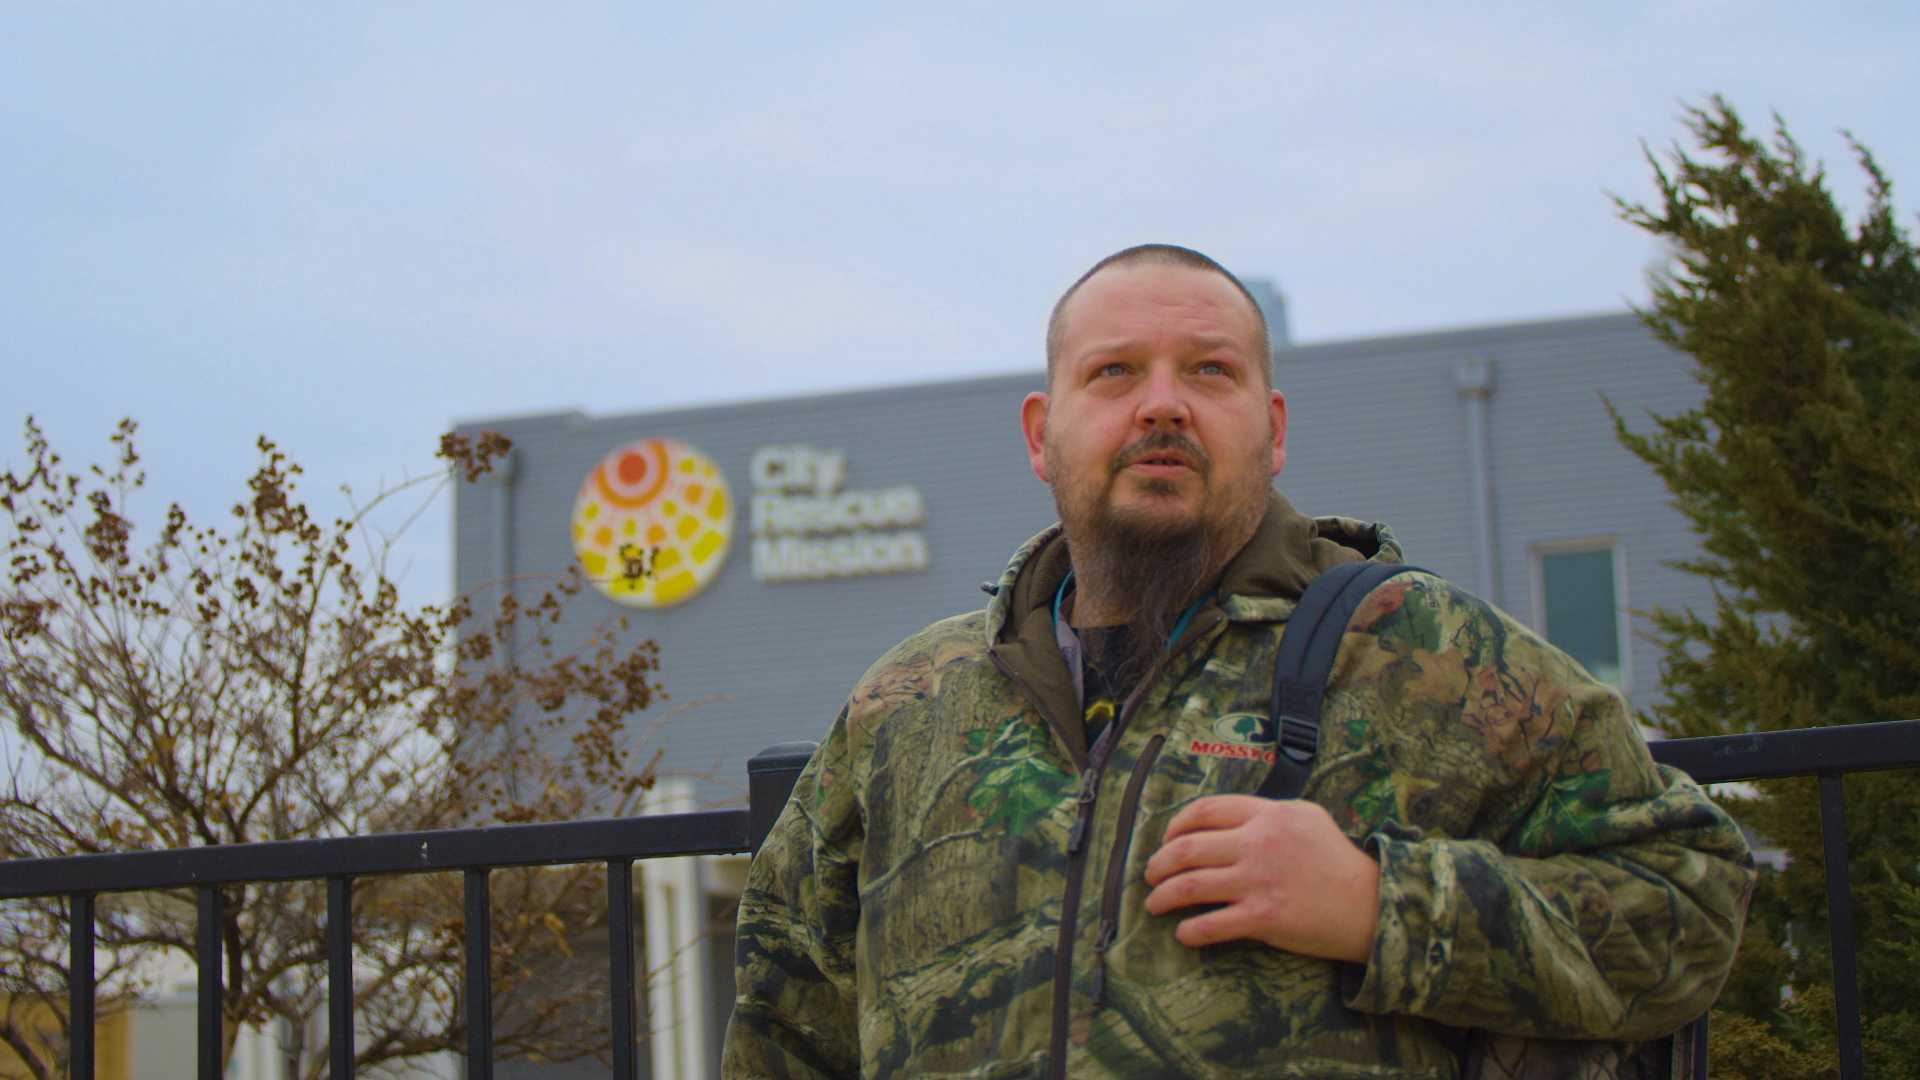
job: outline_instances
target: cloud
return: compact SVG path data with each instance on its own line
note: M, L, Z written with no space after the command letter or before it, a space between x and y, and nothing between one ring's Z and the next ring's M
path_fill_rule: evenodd
M216 4L7 10L0 28L0 347L8 362L0 419L34 411L77 433L103 432L119 414L143 416L158 461L194 479L217 511L244 472L255 432L277 432L308 462L316 488L424 466L432 436L452 418L573 407L619 411L1030 368L1051 299L1098 255L1147 238L1191 243L1290 292L1295 335L1310 340L1608 310L1638 291L1650 244L1614 218L1604 192L1649 195L1639 142L1670 143L1679 101L1723 89L1757 121L1777 107L1855 199L1839 125L1867 139L1898 183L1920 175L1913 54L1920 18L1909 6L1647 1L1592 9L1507 3L1445 8L1394 1L1375 4L836 5L824 10L726 2L670 9L612 5L238 9Z

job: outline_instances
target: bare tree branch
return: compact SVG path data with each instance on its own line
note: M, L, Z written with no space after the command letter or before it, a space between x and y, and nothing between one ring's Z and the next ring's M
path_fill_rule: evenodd
M659 695L653 643L622 644L623 622L603 627L577 652L556 653L551 633L579 582L552 579L530 604L507 595L481 613L465 597L443 606L407 607L385 569L395 537L375 527L376 514L401 509L408 523L448 484L477 480L512 444L498 433L442 439L446 471L401 482L325 525L296 497L300 467L263 437L260 462L226 528L196 526L177 504L141 547L132 506L145 482L130 420L115 431L113 463L70 472L29 418L26 468L0 475L0 523L6 527L8 564L0 595L0 716L19 736L0 790L0 857L29 857L332 836L635 812L659 758L634 766L644 734L626 726ZM458 1047L465 1036L456 1009L462 929L459 883L442 874L355 881L357 1064L368 1069ZM561 1061L605 1047L605 986L562 973L574 939L606 918L598 868L561 867L496 873L493 957L500 1050ZM306 1036L324 1000L324 889L317 881L241 885L224 890L226 1049L243 1025L285 1020L290 1076L320 1080L327 1051ZM0 1038L37 1080L65 1076L65 928L58 902L0 907ZM185 892L101 897L97 909L100 1000L108 1010L138 998L144 962L164 953L193 956L194 902Z

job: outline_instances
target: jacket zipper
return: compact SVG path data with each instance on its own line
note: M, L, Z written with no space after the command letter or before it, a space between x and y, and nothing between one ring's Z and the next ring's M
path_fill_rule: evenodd
M1051 1003L1048 1075L1051 1080L1064 1080L1067 1036L1070 1020L1070 993L1073 943L1077 930L1077 918L1085 874L1086 840L1097 798L1099 780L1103 772L1109 740L1115 737L1117 720L1096 744L1094 765L1082 771L1075 818L1068 840L1067 876L1062 897L1053 974L1053 990Z
M1069 836L1067 864L1053 974L1051 1019L1047 1073L1048 1080L1066 1080L1066 1060L1070 1021L1072 957L1077 932L1078 908L1083 889L1086 857L1085 841L1092 822L1101 776L1126 727L1149 691L1185 646L1217 625L1218 617L1190 624L1183 636L1148 670L1089 755L1088 765L1082 772L1075 823Z
M1096 1008L1103 1003L1105 976L1105 953L1117 935L1118 907L1124 885L1129 849L1145 780L1166 739L1163 732L1152 737L1134 766L1123 795L1116 832L1103 887L1100 909L1100 930L1096 941L1090 984L1090 997Z

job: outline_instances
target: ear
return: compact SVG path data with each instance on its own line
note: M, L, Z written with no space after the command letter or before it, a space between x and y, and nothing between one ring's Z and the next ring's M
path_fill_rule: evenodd
M1036 476L1044 482L1050 483L1045 464L1044 444L1046 423L1050 400L1046 393L1032 391L1023 401L1021 408L1021 424L1030 457L1031 466Z
M1277 475L1284 466L1286 454L1285 444L1287 429L1287 409L1284 395L1278 389L1269 390L1270 397L1269 406L1273 432L1272 447L1271 475Z

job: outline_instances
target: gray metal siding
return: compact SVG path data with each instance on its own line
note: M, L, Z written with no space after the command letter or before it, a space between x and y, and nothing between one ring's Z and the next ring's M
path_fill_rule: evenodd
M1412 562L1475 589L1474 524L1468 500L1466 439L1458 397L1453 387L1452 363L1475 350L1449 341L1416 339L1410 342L1368 341L1299 348L1282 352L1274 380L1289 404L1288 462L1276 482L1300 510L1311 515L1341 515L1390 524Z
M1611 399L1636 431L1648 429L1647 410L1668 414L1693 406L1703 395L1684 358L1658 341L1630 314L1306 347L1284 351L1275 382L1288 396L1292 421L1288 465L1279 482L1302 510L1377 519L1392 524L1412 560L1478 593L1477 534L1470 507L1465 408L1454 380L1454 365L1476 359L1492 359L1496 375L1488 404L1500 606L1538 629L1532 562L1535 544L1614 537L1624 550L1625 580L1617 583L1629 608L1708 606L1712 595L1701 581L1660 564L1696 554L1698 546L1655 475L1618 443L1601 395ZM1648 628L1645 618L1634 618L1627 645L1628 695L1637 708L1654 701L1658 650L1637 635Z
M574 560L568 524L577 488L597 459L626 441L650 435L680 438L710 455L726 475L736 497L735 537L728 563L708 589L679 606L655 612L623 608L590 590L581 592L557 645L575 648L597 624L627 616L626 640L653 638L660 644L663 680L672 698L638 720L642 727L684 707L653 739L668 749L664 766L742 781L746 757L771 742L821 738L858 676L895 642L937 619L982 607L981 580L997 577L1013 549L1054 520L1050 494L1029 468L1017 424L1019 402L1041 383L1035 375L638 416L537 418L463 424L461 430L498 429L514 437L519 457L514 544L519 575L561 571ZM800 582L764 583L753 580L745 502L750 495L749 458L760 446L792 443L847 451L852 489L914 484L928 501L924 533L933 558L926 572ZM482 485L461 485L456 510L458 588L469 591L488 579L492 558L490 492Z
M575 648L597 624L627 616L625 639L655 638L670 699L637 721L643 729L684 708L650 738L667 749L666 766L741 782L747 756L774 741L820 738L860 673L897 641L932 621L980 607L979 582L996 576L1015 547L1054 519L1050 494L1030 471L1017 425L1019 402L1042 381L1034 374L673 412L593 418L576 413L462 424L462 431L502 430L517 440L518 474L513 490L513 546L522 594L534 592L525 576L559 572L573 562L568 524L575 493L593 463L623 442L646 436L682 438L714 458L736 495L735 538L728 564L708 589L680 606L655 612L621 608L592 591L581 593L557 641ZM1598 394L1605 391L1639 428L1648 408L1669 413L1698 401L1700 391L1683 362L1627 314L1284 349L1275 376L1290 405L1289 461L1277 482L1303 511L1389 522L1413 561L1479 592L1463 405L1452 375L1457 362L1492 357L1497 367L1489 414L1501 601L1519 617L1533 622L1532 545L1603 536L1619 538L1625 552L1624 597L1632 606L1705 604L1711 596L1701 583L1658 564L1696 553L1691 537L1654 476L1618 445ZM925 496L932 567L926 572L787 583L757 583L751 575L748 460L759 446L796 443L847 451L850 489L912 484ZM457 588L472 592L496 576L497 484L460 485L455 514ZM1635 641L1628 661L1636 705L1650 701L1656 661L1647 642Z
M1632 316L1620 316L1608 326L1604 321L1492 350L1499 372L1490 402L1496 499L1501 557L1503 606L1539 629L1542 624L1534 593L1532 550L1536 544L1614 537L1624 552L1624 580L1615 582L1622 602L1630 608L1706 606L1712 594L1702 581L1660 564L1698 553L1691 533L1653 471L1620 445L1601 397L1611 400L1635 431L1649 428L1648 409L1667 415L1697 405L1703 392L1681 357L1656 340ZM1626 645L1627 690L1636 707L1652 702L1658 673L1657 647L1638 635L1649 629L1645 618L1635 618Z

